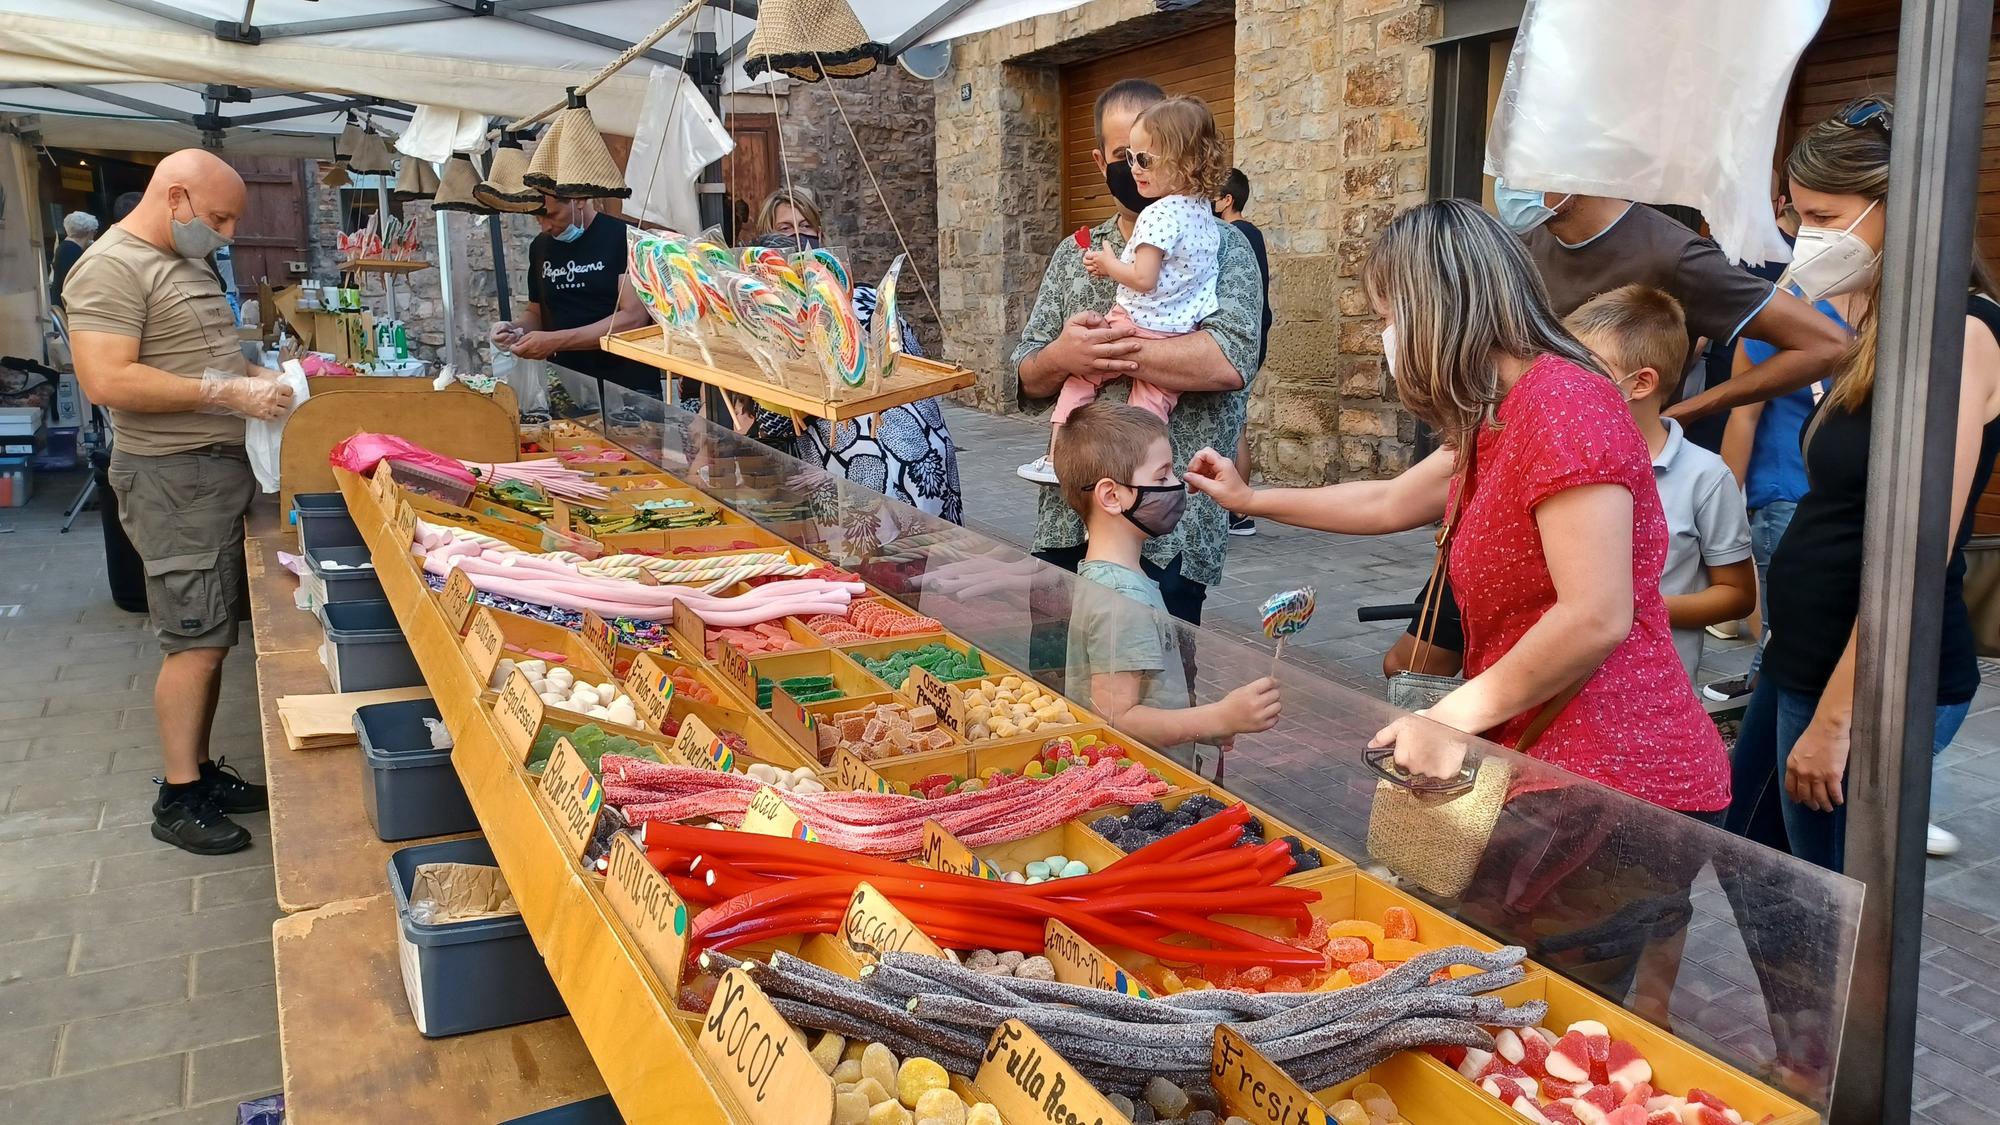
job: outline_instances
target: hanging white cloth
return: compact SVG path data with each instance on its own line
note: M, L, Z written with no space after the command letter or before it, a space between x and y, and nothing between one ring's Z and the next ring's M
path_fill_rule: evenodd
M488 118L478 112L428 105L418 105L408 126L396 142L395 148L404 154L439 165L447 162L455 151L476 155L485 149Z
M1601 0L1528 0L1488 138L1485 171L1517 187L1692 206L1701 209L1716 242L1732 260L1753 263L1791 259L1770 209L1769 176L1785 95L1798 59L1826 14L1829 0L1652 0L1648 3L1607 5Z
M696 85L676 68L654 66L625 169L625 181L634 194L622 205L625 214L689 234L702 229L695 185L705 167L732 151L735 143Z

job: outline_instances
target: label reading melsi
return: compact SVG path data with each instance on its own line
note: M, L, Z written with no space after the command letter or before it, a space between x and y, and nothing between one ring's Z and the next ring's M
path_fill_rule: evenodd
M908 674L906 685L917 704L932 707L940 723L955 734L964 735L964 713L963 700L957 691L939 680L922 667L913 667Z
M834 751L832 763L837 785L844 791L869 792L887 794L897 792L895 787L850 750L843 746Z
M633 661L624 682L625 690L632 699L642 725L653 731L661 731L670 716L670 705L676 690L669 672L650 654L642 654Z
M739 830L754 833L816 842L817 836L785 802L777 789L767 785L754 794Z
M907 952L942 958L944 952L889 900L867 882L857 883L841 925L841 934L850 948L865 962L872 962L886 952Z
M734 752L699 718L691 714L683 719L673 746L674 757L684 765L699 769L733 772L735 765Z
M482 689L489 683L505 646L505 636L497 617L489 608L481 607L473 616L470 627L463 641L463 647Z
M927 818L923 824L923 841L920 862L925 866L936 871L970 877L997 880L1002 876L998 868L978 857L936 820Z
M373 493L379 502L386 506L392 497L396 496L397 486L394 481L392 466L387 458L383 458L378 463L372 475L372 487Z
M1215 1027L1211 1081L1225 1112L1258 1123L1273 1125L1330 1125L1327 1111L1293 1079L1253 1048L1236 1030L1224 1023Z
M594 832L603 801L603 792L596 778L566 737L559 737L541 779L541 787L545 800L556 815L557 824L572 859L581 861Z
M830 1077L813 1061L800 1035L777 1013L763 993L739 967L724 973L698 1031L699 1046L754 1125L796 1125L832 1121L834 1093Z
M754 705L759 697L757 675L746 656L726 640L718 640L717 665L722 674L738 687L746 699Z
M1154 995L1134 976L1127 973L1093 944L1056 919L1048 919L1045 932L1045 954L1052 964L1058 981L1079 986L1098 987L1144 999L1151 999Z
M517 763L524 763L530 754L545 713L545 704L524 673L515 668L510 674L494 707L494 718L499 729L501 743L511 759Z
M440 596L440 605L447 624L454 636L461 636L477 607L477 592L470 577L462 567L453 566Z
M593 611L585 609L579 631L582 643L603 665L607 672L615 673L617 662L617 639L613 628Z
M417 515L406 499L399 498L396 504L394 518L394 526L397 542L401 546L404 557L408 557L408 547L414 538L417 522Z
M676 995L686 955L686 938L689 926L689 910L631 837L623 832L614 835L609 849L605 893L614 913L622 920L669 995Z
M993 1101L1003 1120L1011 1125L1039 1122L1049 1125L1129 1125L1128 1119L1025 1024L1011 1019L1001 1024L991 1036L973 1084Z

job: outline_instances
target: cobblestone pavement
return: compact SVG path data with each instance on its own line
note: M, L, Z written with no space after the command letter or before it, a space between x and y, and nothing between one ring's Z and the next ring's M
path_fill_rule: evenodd
M1959 857L1930 862L1916 1082L1917 1120L1949 1125L2000 1120L2000 972L2000 690L1991 671L1957 740L1938 762L1933 814L1965 841ZM1431 538L1426 531L1379 538L1333 536L1262 523L1254 537L1232 538L1224 579L1209 591L1204 627L1261 645L1258 603L1275 590L1310 584L1317 589L1319 608L1308 631L1287 645L1287 656L1324 676L1370 694L1380 693L1380 656L1404 626L1400 623L1365 625L1354 620L1353 606L1411 601L1432 565ZM992 482L969 507L968 525L997 539L1027 546L1034 530L1035 487L1013 475L1013 469L1046 446L1046 428L1026 420L953 408L948 413L964 480ZM1755 987L1739 943L1726 950L1704 932L1730 915L1729 906L1711 881L1699 890L1680 989L1697 996ZM1747 669L1748 643L1710 641L1702 669L1703 682L1741 674ZM1725 1040L1729 1014L1718 1005L1703 1028Z

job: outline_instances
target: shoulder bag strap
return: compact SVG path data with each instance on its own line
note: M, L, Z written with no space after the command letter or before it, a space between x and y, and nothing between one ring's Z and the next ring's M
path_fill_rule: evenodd
M1437 550L1417 622L1418 645L1414 655L1417 667L1425 666L1428 652L1434 645L1438 614L1441 609L1448 572L1447 568L1449 549L1469 504L1476 479L1476 454L1477 436L1476 431L1467 444L1464 467L1459 471L1460 486L1451 508L1436 538Z

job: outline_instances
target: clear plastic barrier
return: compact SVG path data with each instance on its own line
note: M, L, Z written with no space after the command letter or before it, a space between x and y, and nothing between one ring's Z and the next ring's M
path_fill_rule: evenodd
M1479 741L1477 781L1451 797L1420 795L1386 781L1362 759L1367 740L1400 711L1289 663L1278 667L1284 714L1274 730L1236 738L1217 783L1447 913L1529 951L1532 958L1818 1109L1827 1106L1846 1002L1862 893L1860 884L1507 750ZM1064 684L1068 625L1078 579L1016 548L931 517L640 394L605 389L605 436L713 495L765 527L910 604L985 651L1089 707L1088 691ZM1210 702L1273 670L1273 653L1173 621L1196 704ZM577 403L597 397L594 380L560 372Z

